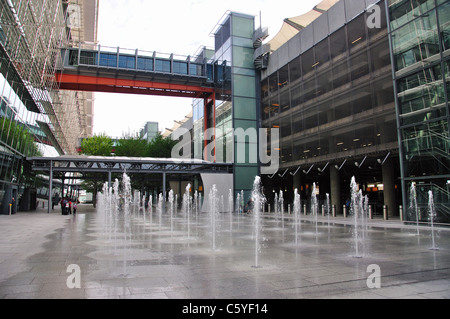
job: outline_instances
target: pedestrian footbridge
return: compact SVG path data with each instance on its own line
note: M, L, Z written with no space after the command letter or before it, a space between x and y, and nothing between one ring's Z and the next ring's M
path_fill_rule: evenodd
M61 53L61 62L55 75L55 81L59 84L59 88L65 90L139 94L199 98L208 98L214 91L215 82L219 79L215 77L217 66L209 63L203 55L194 57L135 50L126 50L118 48L95 46L86 47L80 44L78 48L62 48Z

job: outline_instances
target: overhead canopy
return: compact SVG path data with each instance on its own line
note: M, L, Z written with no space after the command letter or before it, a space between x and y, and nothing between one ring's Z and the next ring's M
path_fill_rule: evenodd
M154 173L186 174L213 173L228 173L232 172L232 164L228 163L214 163L197 159L157 158L117 157L73 155L64 155L56 157L32 157L27 159L32 165L32 170L37 171L70 172L91 173L97 172L100 173L114 172L141 173L145 174Z
M304 14L294 17L285 19L281 28L279 32L269 41L271 50L275 51L279 48L303 29L311 23L335 4L340 0L323 0L310 11Z

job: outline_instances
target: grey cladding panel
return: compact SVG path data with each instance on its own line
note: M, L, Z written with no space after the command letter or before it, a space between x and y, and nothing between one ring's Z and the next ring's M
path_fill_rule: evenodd
M365 1L361 0L345 0L346 15L347 21L351 20L361 13L365 11L366 8Z
M344 1L340 1L330 8L328 12L328 18L329 30L330 34L342 27L346 22L346 17L345 10Z
M313 29L312 24L311 24L301 31L301 48L302 52L304 52L313 46L314 42Z
M320 16L313 22L314 38L314 44L316 44L328 36L329 32L328 23L328 13L326 12Z
M288 63L289 61L289 48L288 44L285 44L279 48L278 51L279 54L278 59L278 65L281 66L282 66Z
M289 40L288 44L289 52L289 60L293 60L295 58L302 52L301 49L301 38L299 34L298 34L293 37L293 38Z

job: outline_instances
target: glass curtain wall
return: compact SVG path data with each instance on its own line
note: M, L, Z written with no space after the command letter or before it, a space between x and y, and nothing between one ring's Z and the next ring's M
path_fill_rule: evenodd
M323 167L328 161L330 166L339 165L346 159L353 158L352 163L367 155L373 157L365 162L373 168L370 172L367 165L357 171L360 183L362 179L377 178L381 183L381 165L376 165L377 157L384 156L391 150L393 155L398 147L396 128L394 97L386 20L383 19L381 28L369 29L366 23L368 17L365 13L358 16L308 49L267 77L261 82L261 94L262 104L261 113L263 127L279 127L281 135L280 148L280 156L281 172L288 168L295 171L299 166L308 169L312 164L316 165L306 178L317 181L319 177L317 166ZM353 173L355 166L351 165L340 172Z
M28 156L42 155L44 143L48 143L46 136L39 127L40 123L52 128L48 115L44 115L44 111L49 109L49 105L59 100L52 93L54 88L53 77L61 46L65 43L67 36L63 1L33 1L33 4L26 5L18 0L1 1L0 8L0 97L1 101L0 122L0 213L7 214L13 197L15 201L12 207L12 211L34 209L36 201L31 189L36 186L35 180L27 170L23 159Z
M193 108L194 130L194 151L196 158L202 158L205 139L205 128L215 127L215 161L220 162L234 162L234 175L233 179L235 196L243 190L245 198L249 197L252 189L255 176L259 174L259 167L257 155L259 118L256 95L257 85L256 73L253 62L254 47L253 49L254 17L230 11L224 18L215 32L215 53L208 63L214 66L210 76L215 82L215 98L214 113L209 108L209 104L204 108L204 100L195 99ZM212 139L208 139L205 143L211 143Z
M415 221L417 218L425 223L431 219L428 210L429 191L433 193L437 215L434 221L450 223L450 160L449 107L448 100L450 84L450 1L438 0L410 0L394 1L390 0L388 4L393 65L395 83L400 142L404 205L408 206L414 194L411 187L414 183L419 209L409 207L405 215L408 220Z
M250 196L253 186L255 176L259 175L258 140L259 116L257 109L258 102L256 96L258 82L253 57L254 53L253 40L253 36L255 29L253 16L244 15L236 13L231 13L231 42L228 50L232 57L231 70L232 106L232 126L234 130L234 183L235 197L239 191L244 191L244 198L247 200Z

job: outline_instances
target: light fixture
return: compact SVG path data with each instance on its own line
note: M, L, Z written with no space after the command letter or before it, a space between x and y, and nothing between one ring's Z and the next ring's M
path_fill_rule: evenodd
M303 171L307 176L311 170L314 166L314 164L312 164L312 165L309 169L308 171L303 170Z
M383 160L382 162L381 159L377 159L378 163L380 163L382 166L390 155L390 151Z
M295 176L300 169L300 165L294 173L292 172L290 172L290 175Z
M351 43L354 44L359 41L362 40L362 37L360 37L358 38Z
M286 169L284 173L282 175L280 174L277 175L283 178L288 171L288 169Z
M320 172L323 172L327 167L329 164L329 162L327 162L325 166L322 168L318 168L319 173Z
M365 161L367 157L366 155L363 160L362 160L360 164L357 163L359 162L355 162L355 166L359 168L361 168L362 165Z
M340 165L341 166L335 165L335 168L339 171L340 171L345 163L346 163L347 159L343 160L345 161Z

